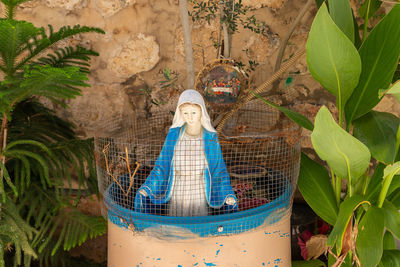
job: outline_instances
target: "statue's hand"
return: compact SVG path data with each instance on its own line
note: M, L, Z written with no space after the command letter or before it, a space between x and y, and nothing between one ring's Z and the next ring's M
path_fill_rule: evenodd
M236 200L232 197L228 197L225 202L227 203L225 204L232 205L236 204Z
M148 196L147 192L143 189L142 189L140 190L139 191L139 192L142 196L147 197L148 197Z

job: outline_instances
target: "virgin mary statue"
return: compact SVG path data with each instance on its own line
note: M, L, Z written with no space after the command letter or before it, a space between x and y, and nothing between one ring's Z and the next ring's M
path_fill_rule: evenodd
M216 131L211 124L202 96L196 90L186 90L180 95L173 121L168 133L162 149L153 169L143 185L139 189L135 199L135 211L145 213L165 214L171 216L205 216L215 211L226 212L237 210L237 200L230 184L230 180L222 154ZM162 207L166 208L163 212Z

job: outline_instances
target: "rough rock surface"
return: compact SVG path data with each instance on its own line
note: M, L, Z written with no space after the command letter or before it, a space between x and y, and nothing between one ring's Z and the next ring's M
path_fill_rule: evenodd
M255 8L268 7L275 9L281 8L287 1L288 0L244 0L241 2L245 5L255 7Z
M137 36L131 39L125 44L115 49L114 53L111 57L109 67L112 72L119 77L126 78L130 77L135 74L142 72L151 70L158 62L160 60L159 53L160 48L156 41L154 36L146 36L143 34L138 34Z
M123 120L123 116L126 112L128 100L126 95L118 84L110 85L101 85L92 85L92 87L83 89L83 95L70 101L70 109L64 111L64 116L69 118L77 127L79 129L79 133L85 134L87 137L96 135L101 135L107 133L113 125L118 125L119 122Z
M83 8L86 7L87 1L85 0L46 0L45 3L48 7L52 8L59 7L57 8L62 8L70 11Z
M124 8L134 4L137 1L133 0L95 0L95 4L98 11L105 17L109 17L115 14Z

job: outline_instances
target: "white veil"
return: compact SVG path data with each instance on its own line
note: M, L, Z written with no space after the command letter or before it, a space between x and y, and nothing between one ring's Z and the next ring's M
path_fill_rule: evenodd
M179 98L177 106L171 127L172 128L180 127L184 125L186 123L185 122L181 115L179 107L183 104L187 103L196 104L200 106L202 111L201 123L204 128L208 131L213 132L217 132L214 128L211 123L210 118L207 112L203 98L200 93L195 90L191 89L188 89L181 93L181 94Z

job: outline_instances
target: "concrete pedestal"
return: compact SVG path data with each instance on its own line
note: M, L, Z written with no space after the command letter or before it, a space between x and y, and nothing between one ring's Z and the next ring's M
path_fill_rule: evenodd
M167 267L171 266L175 267L202 266L219 266L223 267L238 266L248 267L265 266L282 267L291 266L290 227L290 212L277 222L267 226L263 225L250 231L239 234L212 237L179 239L155 234L147 231L139 232L135 232L108 222L108 267L137 267L154 266Z

